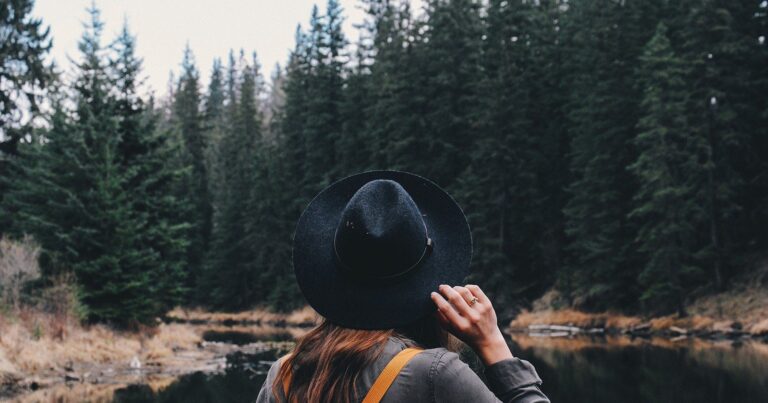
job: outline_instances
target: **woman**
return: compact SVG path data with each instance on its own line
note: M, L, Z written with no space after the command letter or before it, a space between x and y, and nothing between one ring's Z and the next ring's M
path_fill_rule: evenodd
M513 357L499 329L491 302L477 285L451 287L446 284L461 284L469 272L472 246L469 228L462 211L449 195L432 182L413 174L390 171L373 171L352 176L331 185L314 198L300 218L296 228L293 259L297 281L307 301L324 319L323 323L300 339L294 351L273 365L256 402L498 402L549 402L539 388L541 381L530 363ZM454 352L451 333L473 349L484 363L488 387Z

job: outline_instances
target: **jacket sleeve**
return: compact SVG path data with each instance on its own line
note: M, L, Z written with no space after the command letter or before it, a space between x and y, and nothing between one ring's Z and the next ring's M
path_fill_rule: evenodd
M549 400L540 389L541 381L534 368L529 362L515 358L502 361L486 368L485 372L489 386L485 385L475 372L454 353L446 352L436 363L430 371L433 379L433 391L436 402L471 402L478 403L482 402L527 403L548 403Z
M263 384L256 400L256 403L274 403L275 399L272 392L272 385L279 369L281 360L277 360L271 366L266 379ZM284 398L283 394L279 393L281 399Z

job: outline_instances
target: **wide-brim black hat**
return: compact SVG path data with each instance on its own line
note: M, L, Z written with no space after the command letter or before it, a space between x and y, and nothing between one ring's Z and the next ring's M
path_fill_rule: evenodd
M311 307L332 323L345 327L359 329L391 329L410 324L436 311L429 295L441 284L461 285L469 272L472 249L470 230L462 210L450 195L431 181L414 174L395 171L369 171L339 180L322 191L312 200L299 219L294 237L293 262L298 285Z

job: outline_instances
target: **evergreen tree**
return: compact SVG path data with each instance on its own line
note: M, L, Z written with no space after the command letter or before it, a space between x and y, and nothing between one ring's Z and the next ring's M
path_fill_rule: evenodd
M708 140L699 151L701 158L706 159L707 178L699 184L698 189L706 199L708 223L700 228L701 241L704 245L698 256L708 267L716 288L722 289L729 268L732 263L729 259L736 245L735 241L736 219L742 208L739 202L739 195L744 185L743 172L739 167L748 139L745 128L739 117L740 108L753 101L744 99L741 106L738 99L748 87L740 77L746 76L742 72L747 63L748 43L751 39L737 31L733 14L739 3L711 0L682 3L688 13L684 15L685 28L681 30L680 37L684 56L691 67L688 79L688 103L686 111L693 133Z
M186 242L186 226L177 216L180 204L166 193L175 174L165 169L165 148L163 139L155 136L151 119L136 91L139 82L140 62L133 54L134 40L125 27L113 46L117 57L108 62L106 51L101 45L102 26L97 9L90 8L91 21L79 45L82 54L70 99L56 98L50 129L44 133L44 140L29 150L36 160L33 166L24 168L24 181L20 181L13 194L27 231L34 234L43 247L41 262L46 278L70 269L76 276L82 301L88 309L89 319L124 324L149 321L179 301ZM71 115L63 106L65 102L74 104Z
M189 225L184 219L190 207L185 200L174 195L173 190L185 173L168 162L176 152L176 144L171 143L168 133L157 130L158 118L154 112L137 93L141 80L142 61L135 56L135 39L130 33L126 24L113 46L116 56L113 60L110 73L115 83L115 99L120 139L117 152L122 159L125 172L131 175L126 184L131 198L131 209L141 223L136 236L139 247L146 254L147 262L144 266L136 268L137 273L150 275L149 287L143 291L152 296L158 307L156 313L181 303L186 291L185 287Z
M431 161L430 157L425 160L422 153L426 148L426 134L423 129L424 123L420 115L427 100L422 90L424 74L420 69L418 56L414 50L416 38L410 36L415 30L408 2L396 7L393 2L372 0L367 2L369 17L367 28L370 43L360 56L362 60L373 59L370 63L371 101L367 102L364 112L368 123L365 127L362 142L368 146L358 151L370 156L370 167L378 169L390 169L409 170L426 175L426 167Z
M247 223L253 215L249 210L249 195L253 192L255 159L258 145L261 139L262 120L257 103L257 90L256 83L258 65L244 65L238 90L240 97L236 106L236 120L221 142L219 161L224 164L221 193L216 215L212 257L207 277L208 285L211 289L211 301L214 306L231 309L245 309L257 301L255 288L259 286L257 269L254 265L254 250L259 245L251 243L254 237L250 231L260 231L258 225L248 228Z
M342 29L341 9L337 0L328 0L326 15L321 16L318 7L313 8L306 45L307 56L309 61L306 92L303 96L307 97L306 106L306 119L302 127L302 136L306 147L305 152L304 175L302 186L305 192L305 197L309 198L321 188L338 178L335 165L337 149L342 127L340 110L342 90L342 77L344 62L342 52L346 44Z
M638 116L638 90L631 80L632 72L641 48L653 33L660 11L654 2L616 2L607 0L570 2L566 36L570 38L567 48L568 68L571 72L569 112L570 164L572 179L568 187L570 198L565 208L569 258L565 274L560 278L581 297L578 302L597 308L635 305L639 291L635 286L637 260L632 247L635 230L627 218L637 182L625 168L636 158L632 143Z
M763 223L768 222L768 163L768 97L763 96L768 90L768 2L752 2L750 7L745 7L746 11L738 15L734 25L743 28L746 39L746 60L744 64L747 78L742 80L741 101L742 110L739 114L739 120L745 120L749 141L748 146L743 148L746 153L744 175L746 184L742 196L743 216L737 226L748 230L747 239L739 242L743 245L754 245L755 250L765 250L768 245L768 231L764 231Z
M481 52L484 27L481 18L481 3L476 0L426 1L426 22L416 25L416 31L408 34L417 38L415 49L418 54L419 76L415 84L422 101L421 108L410 111L420 115L418 120L423 127L412 127L387 147L390 163L425 175L439 184L450 187L467 162L478 119L478 83L481 77ZM401 144L406 145L415 136L423 136L421 144L417 143L406 149L400 149Z
M222 178L224 174L221 170L224 162L219 160L221 143L227 129L226 108L227 95L223 68L219 59L214 59L212 70L207 92L203 111L206 134L208 141L205 154L206 168L208 175L208 189L211 200L212 214L215 214L215 206L218 202L217 195L221 193Z
M207 94L205 98L204 115L209 126L219 124L224 115L224 108L226 97L224 85L224 80L222 67L220 59L215 59L213 63L209 85Z
M209 142L204 129L203 115L201 111L201 98L198 72L195 66L191 49L186 47L182 63L182 72L175 95L173 109L175 122L184 144L183 165L190 168L190 174L186 176L186 183L182 184L180 193L186 196L192 206L188 220L193 226L188 253L188 281L187 286L191 289L199 288L198 279L202 272L204 261L210 242L212 227L212 207L208 181L209 174L206 165L206 151Z
M10 161L17 153L18 143L26 136L31 134L33 120L39 116L39 104L44 94L44 90L54 79L52 67L45 62L45 58L51 46L48 28L44 28L41 20L31 17L33 0L3 1L0 5L0 28L3 38L0 48L0 120L0 235L11 227L14 211L8 209L3 202L4 196L12 181L17 180Z
M562 218L559 212L563 206L564 166L551 163L563 155L564 136L560 127L549 123L545 117L557 116L563 100L557 97L557 67L553 62L560 55L555 37L559 10L549 3L534 4L493 1L488 4L483 57L483 80L478 84L483 97L478 100L481 105L474 144L468 169L461 175L457 193L469 217L476 251L473 261L475 278L489 280L489 289L503 305L512 305L509 300L535 295L549 284L560 263L557 257L562 236Z
M369 117L367 112L374 102L371 96L375 88L371 79L370 68L364 56L363 43L358 43L354 66L347 68L341 103L338 108L341 116L341 135L336 145L338 156L336 164L342 176L375 168L369 151L368 124Z
M684 61L674 53L667 35L667 27L661 22L655 34L646 46L640 61L638 82L642 84L643 94L641 104L642 112L635 141L639 154L638 159L628 167L638 178L639 189L635 198L635 206L630 215L640 222L637 242L646 262L639 276L639 281L644 290L641 298L650 310L676 309L682 314L686 283L699 271L694 262L698 224L705 220L706 200L697 195L697 188L706 171L697 154L706 140L690 130L685 112L687 97L685 85L686 70Z

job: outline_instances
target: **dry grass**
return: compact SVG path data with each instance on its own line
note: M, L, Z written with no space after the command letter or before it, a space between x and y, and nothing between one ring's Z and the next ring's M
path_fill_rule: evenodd
M512 321L510 325L513 330L521 330L526 329L531 325L559 325L574 326L582 328L615 328L619 329L632 327L643 322L642 319L609 312L605 313L588 313L571 309L563 309L561 310L549 310L533 312L525 311L520 314Z
M227 333L232 332L247 335L251 335L260 340L268 341L271 340L283 340L286 336L294 340L298 339L309 332L311 328L303 327L279 327L268 325L260 325L256 326L246 325L239 325L235 326L220 326L206 327L204 331L209 332Z
M609 312L603 313L588 313L571 309L550 310L535 312L522 312L510 325L512 331L526 330L530 325L559 325L574 326L582 328L630 329L642 324L649 324L651 330L656 332L665 331L675 327L694 331L717 330L723 331L731 328L731 322L727 322L725 326L712 318L700 315L693 315L685 317L680 317L673 315L658 317L647 320L640 317L628 316ZM764 325L768 332L768 319Z
M651 318L628 316L611 312L589 313L569 308L561 308L564 302L556 290L551 290L532 303L533 310L520 313L510 324L511 330L525 330L531 325L563 325L584 328L599 328L628 329L643 324L648 324L653 332L660 332L675 327L695 331L704 331L729 332L734 329L741 328L755 335L768 335L768 262L765 262L747 276L734 280L726 291L711 295L702 296L686 306L688 316L684 317L673 315Z
M159 360L174 354L174 350L185 349L194 349L201 340L201 335L189 326L175 324L161 325L148 334L127 333L119 332L102 325L82 327L76 322L67 323L63 332L58 332L53 324L58 320L49 314L25 312L24 317L10 323L7 319L0 334L0 363L4 361L12 369L28 373L34 373L50 369L56 370L94 364L114 363L127 365L133 357L138 357L142 362Z
M752 325L749 329L750 333L754 334L755 335L768 335L768 318L766 318Z
M167 317L177 320L184 321L197 321L219 323L229 322L244 323L285 323L291 325L313 325L319 323L320 317L314 310L307 306L286 314L273 312L266 309L257 309L246 311L232 313L220 312L211 312L199 309L186 309L178 307L167 313Z
M650 321L651 329L655 331L662 331L675 327L692 330L702 330L711 329L715 321L711 318L698 315L694 315L682 318L675 315L670 315L651 319Z

